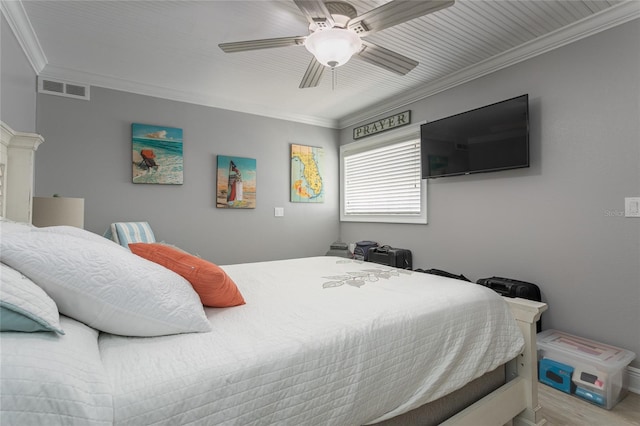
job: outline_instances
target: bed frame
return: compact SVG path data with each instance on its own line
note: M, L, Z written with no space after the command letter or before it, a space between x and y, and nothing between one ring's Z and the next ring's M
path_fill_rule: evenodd
M507 364L506 373L506 383L486 396L447 420L441 425L452 426L503 425L513 421L513 426L542 426L547 422L542 418L538 401L536 323L547 308L546 304L518 298L505 298L521 330L525 340L525 347L518 357ZM30 223L34 178L34 155L38 147L44 140L39 134L14 132L8 125L1 123L0 167L0 212L2 216L12 220Z
M547 423L541 414L541 408L538 402L537 351L536 338L536 324L542 313L548 308L546 304L518 298L505 298L525 339L525 346L519 356L507 364L507 383L480 400L441 424L448 426L475 426L479 424L488 425L503 425L512 420L514 426L537 425L541 426Z
M4 123L0 121L0 216L16 221L31 223L32 215L32 200L34 181L34 162L35 152L43 140L42 136L32 133L16 132Z

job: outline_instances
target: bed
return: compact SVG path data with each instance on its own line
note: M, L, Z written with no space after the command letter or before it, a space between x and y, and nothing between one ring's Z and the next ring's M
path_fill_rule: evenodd
M36 228L8 217L1 221L1 237L3 330L0 335L0 424L188 425L334 425L395 424L502 425L513 419L514 424L543 425L537 398L535 324L547 305L520 299L504 299L483 286L426 274L330 256L218 266L165 244L142 243L127 248L87 231L69 227ZM6 309L31 321L22 331L6 330ZM2 155L0 163L10 170L10 156Z

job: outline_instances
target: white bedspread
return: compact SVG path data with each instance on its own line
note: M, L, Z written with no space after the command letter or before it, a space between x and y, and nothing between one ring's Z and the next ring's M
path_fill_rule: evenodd
M228 266L224 268L239 287L247 303L239 307L206 310L213 327L213 332L150 338L132 338L103 334L99 338L100 353L113 393L115 425L161 424L166 425L359 425L392 417L447 394L517 355L523 344L523 339L506 303L494 292L481 286L421 273L401 271L370 263L361 263L334 257L311 258Z
M93 426L107 426L113 424L113 410L111 390L98 350L98 331L65 316L60 316L60 324L66 334L61 336L51 332L26 333L20 332L0 332L0 425L5 426L62 425Z

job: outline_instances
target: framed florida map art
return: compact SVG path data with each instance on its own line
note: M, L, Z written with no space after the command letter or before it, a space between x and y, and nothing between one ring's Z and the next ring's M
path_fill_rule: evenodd
M132 143L133 183L166 184L183 184L183 131L179 128L133 123L132 128Z
M221 208L246 209L252 209L256 207L256 160L249 158L225 156L226 155L217 155L217 162L216 207Z
M291 144L291 169L290 198L291 202L314 203L324 203L324 185L322 173L324 158L324 152L323 148L295 144Z

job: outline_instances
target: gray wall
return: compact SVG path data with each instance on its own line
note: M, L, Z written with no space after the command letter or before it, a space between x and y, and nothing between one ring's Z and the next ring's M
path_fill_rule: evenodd
M530 95L531 137L531 167L527 169L428 180L428 225L341 224L341 237L346 241L369 239L413 250L414 267L443 269L463 274L474 280L484 277L503 276L538 283L550 308L543 316L543 325L626 348L640 354L640 218L626 218L618 216L624 209L624 196L640 196L640 49L640 19L631 22L415 103L401 110L412 109L412 122L430 121L525 93ZM341 144L351 142L352 127L341 131Z
M415 267L448 269L475 279L494 275L511 277L538 283L551 310L543 315L545 328L556 328L640 352L640 219L618 217L625 196L640 196L639 57L640 24L637 20L408 106L414 121L433 120L527 92L531 100L532 167L528 169L429 181L429 225L338 224L336 135L331 130L101 89L92 87L92 101L86 102L39 94L37 131L47 137L36 157L36 195L59 194L86 198L86 228L101 233L110 222L120 220L150 220L159 237L220 263L226 263L322 254L330 241L372 239L413 250ZM156 123L185 129L185 184L180 187L130 184L130 122ZM17 130L32 131L35 78L3 20L2 27L2 119ZM254 210L229 211L214 208L215 154L246 156L258 159L258 207ZM293 142L326 147L327 200L321 206L288 203L288 144ZM350 142L351 127L340 132L340 143ZM285 207L285 218L273 218L275 206Z
M36 177L35 192L37 196L51 196L54 192L64 196L85 198L85 228L101 234L111 222L148 220L158 238L220 264L322 255L328 250L330 243L339 237L337 131L318 127L100 88L91 87L91 101L78 100L39 93L37 100L37 129L46 139L36 155ZM131 179L131 122L183 128L184 142L184 185L132 184ZM257 163L257 207L253 209L218 209L215 204L216 155L224 155L255 158ZM289 203L290 143L325 147L324 179L326 195L323 204ZM274 207L284 207L285 217L274 217Z
M1 94L0 101L0 119L16 131L27 132L35 132L36 126L36 74L29 62L7 22L4 15L0 14L0 46L0 90Z

